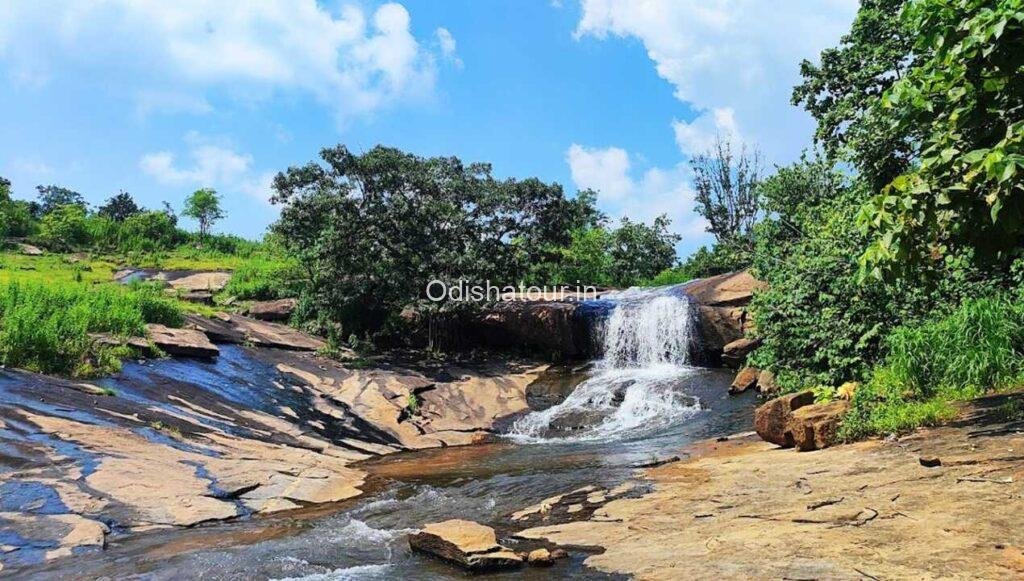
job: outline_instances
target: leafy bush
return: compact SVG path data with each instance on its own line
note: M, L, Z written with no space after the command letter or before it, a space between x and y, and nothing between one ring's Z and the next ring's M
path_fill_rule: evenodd
M85 246L90 242L89 232L85 209L77 204L68 204L62 206L58 206L44 216L40 223L39 239L47 247L56 250L68 250Z
M174 301L163 296L157 288L142 286L123 288L112 285L91 285L75 283L11 282L0 288L0 364L39 372L78 375L89 375L116 367L116 358L103 349L94 350L89 333L105 332L120 336L138 336L143 334L145 323L159 323L178 327L182 322L182 313Z
M121 252L150 252L172 249L184 239L184 233L177 228L175 219L164 211L146 211L128 216L120 224L116 245Z

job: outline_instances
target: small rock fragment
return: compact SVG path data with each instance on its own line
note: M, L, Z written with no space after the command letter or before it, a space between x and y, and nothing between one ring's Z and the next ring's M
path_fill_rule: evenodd
M930 468L935 467L941 466L941 462L940 458L936 457L920 457L919 462L921 466Z
M530 552L527 557L527 561L530 565L537 566L549 566L553 565L555 559L550 551L544 547Z

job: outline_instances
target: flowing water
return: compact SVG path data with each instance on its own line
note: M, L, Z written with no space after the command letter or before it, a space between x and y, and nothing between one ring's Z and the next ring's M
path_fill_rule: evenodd
M608 297L607 315L594 321L604 356L590 369L578 374L575 388L562 403L524 416L512 426L505 441L494 444L406 453L374 460L362 466L371 473L370 491L360 499L277 517L252 519L181 531L169 531L112 540L106 552L44 567L36 572L39 577L107 577L245 579L259 578L346 579L457 579L465 576L444 564L409 552L405 534L429 522L461 517L496 527L503 543L516 548L507 515L548 497L585 485L614 486L634 477L636 465L675 455L689 442L750 429L753 396L728 397L729 373L689 366L698 348L696 325L690 303L677 287L652 291L629 291ZM491 577L541 579L560 577L603 579L610 577L582 566L586 555L575 551L570 559L561 561L552 569L529 569Z

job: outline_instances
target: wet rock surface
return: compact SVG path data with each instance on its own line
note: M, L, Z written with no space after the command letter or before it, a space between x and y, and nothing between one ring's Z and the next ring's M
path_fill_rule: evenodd
M777 448L752 436L700 445L691 458L645 471L650 491L641 497L612 500L588 518L571 522L553 522L520 531L516 536L571 547L600 547L604 552L587 557L585 564L605 572L627 574L639 579L720 578L799 579L1011 579L1024 575L1024 530L1019 525L1019 507L1024 495L1024 422L1006 423L997 412L1006 396L975 401L954 425L921 431L897 440L860 442L809 453ZM919 458L941 458L941 464L931 468L923 466Z
M5 549L0 558L6 570L101 547L108 533L140 532L163 527L189 527L212 521L271 513L352 498L362 493L366 474L351 464L371 457L403 450L467 444L488 433L503 416L526 411L526 387L544 367L536 364L508 362L423 365L413 360L357 370L307 351L222 344L217 359L172 359L126 363L120 375L86 384L19 371L0 370L0 519ZM271 323L240 325L232 316L227 321L244 333ZM420 404L416 414L406 414L411 394Z
M219 354L219 350L203 332L194 329L180 328L172 328L156 324L147 324L146 328L147 338L160 350L170 355L185 357L210 358L215 357Z
M427 524L422 531L409 536L409 544L413 550L439 558L472 572L483 572L520 567L525 561L520 555L504 546L498 544L494 529L471 521L455 519L442 522Z

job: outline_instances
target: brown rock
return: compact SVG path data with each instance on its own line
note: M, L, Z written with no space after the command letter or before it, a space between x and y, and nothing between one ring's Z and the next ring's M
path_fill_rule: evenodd
M761 339L754 339L743 337L727 344L723 347L722 354L722 360L723 364L733 367L738 367L743 364L749 354L757 348L761 344Z
M754 291L765 286L765 283L754 278L748 270L714 276L690 282L685 288L685 292L699 304L707 306L746 306L750 302Z
M256 302L251 305L248 310L249 315L257 319L268 321L279 321L286 320L290 317L296 306L298 301L293 298L286 298L277 300Z
M808 390L783 396L773 399L758 407L755 411L754 418L755 430L762 439L780 446L789 447L794 445L793 437L789 430L789 421L794 411L803 407L814 403L814 393Z
M39 248L35 246L29 244L23 243L18 243L17 246L21 254L31 256L40 256L45 253Z
M919 462L921 466L931 468L941 466L941 459L932 455L927 457L920 457Z
M794 445L803 451L815 450L825 448L833 444L842 419L849 407L849 402L844 400L837 400L832 402L807 405L793 411L789 421L789 431L792 436Z
M565 549L555 548L551 553L552 558L558 560L556 559L561 559L566 558L569 556L567 551L563 550Z
M687 284L683 289L699 306L700 327L702 339L709 363L717 364L722 357L725 346L744 337L747 332L754 327L745 309L753 295L754 291L765 286L763 282L757 280L747 271L740 271L697 280Z
M745 367L738 372L733 381L729 389L729 394L738 394L755 387L760 373L759 369L751 367Z
M231 277L231 274L227 272L199 272L168 281L171 287L187 292L207 291L215 293L224 289Z
M146 327L148 336L151 342L163 351L171 355L187 357L210 358L219 356L219 350L208 338L203 332L193 329L178 329L156 324L148 324Z
M537 566L549 566L553 565L555 560L551 552L544 548L540 548L530 552L527 556L527 561L530 565Z
M409 536L409 543L412 550L435 556L472 572L479 572L520 567L524 560L516 553L498 544L494 529L471 521L453 519L444 522L427 524L421 532Z
M757 389L760 394L767 395L773 395L778 392L780 388L776 382L775 374L767 370L762 370L758 376L757 381Z

